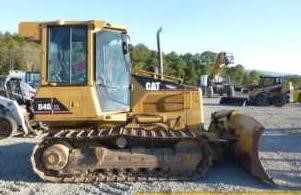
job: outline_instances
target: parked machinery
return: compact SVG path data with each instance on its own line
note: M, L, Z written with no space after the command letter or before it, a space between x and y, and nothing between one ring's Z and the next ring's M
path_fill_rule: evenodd
M204 130L204 121L202 95L198 87L188 86L169 79L164 81L164 75L160 78L152 73L142 75L136 74L131 74L129 56L127 31L124 27L103 21L60 21L49 22L25 22L20 24L19 35L41 42L41 85L38 90L34 102L34 111L36 120L44 122L49 125L49 134L35 147L31 157L33 169L42 179L54 182L132 181L145 180L177 180L188 179L195 175L204 175L213 162L219 159L224 151L229 151L254 175L265 181L272 182L263 169L258 158L258 142L264 129L261 124L251 117L232 111L221 111L212 114L212 121L208 130Z
M41 73L34 71L28 71L16 70L12 70L10 71L9 71L8 75L6 75L7 78L11 78L20 80L19 83L22 91L27 99L31 99L34 97L35 93L40 81L39 74Z
M25 74L25 83L29 84L29 85L35 89L37 89L39 87L40 83L40 72L36 71L26 71Z
M224 52L221 52L217 54L217 55L214 63L210 70L208 77L207 87L207 91L208 97L213 97L214 94L222 95L225 94L228 96L234 96L234 87L231 83L230 78L221 75L221 74L225 67L226 67L230 64L233 64L234 59L232 54Z
M30 106L32 101L31 96L26 96L22 87L22 83L21 79L10 74L6 76L0 76L0 135L0 139L6 138L10 136L19 132L27 136L32 135L33 132L30 120L33 116Z
M287 81L283 76L261 76L260 79L258 87L257 87L252 90L248 92L248 97L222 97L220 103L220 104L235 105L241 105L262 106L268 106L273 105L279 107L281 107L290 101L290 97L293 96L293 90L294 90L291 82Z
M279 76L261 76L258 88L250 92L249 97L248 105L265 106L272 105L280 107L288 103L293 90L292 83L288 81L283 77Z

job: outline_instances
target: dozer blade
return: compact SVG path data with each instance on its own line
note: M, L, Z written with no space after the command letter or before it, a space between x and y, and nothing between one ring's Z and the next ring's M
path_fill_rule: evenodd
M222 97L220 100L219 104L223 105L238 106L243 106L247 104L248 98L242 97Z
M274 183L270 177L266 173L259 159L259 154L258 147L261 136L264 130L264 128L258 121L251 117L240 113L238 111L228 110L230 111L222 110L224 111L215 112L212 116L212 121L209 130L210 132L214 129L218 131L222 129L222 135L230 135L230 139L234 139L233 140L232 150L236 159L253 175L263 181L269 183ZM222 122L223 124L222 126L218 125Z
M231 127L234 131L234 134L237 139L235 143L234 148L235 156L239 159L241 164L248 170L249 170L251 174L257 177L263 181L270 183L273 183L272 179L268 176L263 167L259 159L259 154L258 147L261 136L264 130L264 128L258 121L251 117L237 112L232 112L228 120Z

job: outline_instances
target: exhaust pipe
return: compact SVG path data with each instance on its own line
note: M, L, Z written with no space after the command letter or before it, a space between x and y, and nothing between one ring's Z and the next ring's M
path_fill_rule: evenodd
M158 54L158 58L160 69L160 76L162 81L164 77L163 74L163 70L164 72L163 67L163 55L161 50L160 41L160 34L162 31L162 27L160 27L157 32L157 44Z

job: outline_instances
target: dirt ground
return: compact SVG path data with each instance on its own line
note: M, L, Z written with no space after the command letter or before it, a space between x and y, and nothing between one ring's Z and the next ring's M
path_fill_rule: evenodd
M210 120L210 114L215 111L225 109L237 109L244 113L253 117L263 124L266 129L260 141L260 158L263 165L267 172L274 180L276 184L272 185L263 183L251 175L238 165L227 159L211 168L206 176L192 182L152 182L120 183L116 182L106 183L78 184L61 184L45 182L35 175L31 168L30 157L34 145L40 141L42 137L31 138L15 138L15 137L0 141L0 194L131 194L138 191L143 192L180 192L203 191L235 191L292 190L301 189L301 104L289 104L281 108L273 107L242 107L224 106L218 105L218 98L210 99L204 98L205 126L208 127Z

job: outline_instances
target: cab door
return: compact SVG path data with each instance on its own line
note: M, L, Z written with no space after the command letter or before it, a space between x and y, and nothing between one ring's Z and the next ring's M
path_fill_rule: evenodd
M130 69L129 62L127 59L127 53L125 49L126 45L125 39L123 34L117 31L104 30L96 33L96 74L97 92L102 112L120 112L129 111L130 107Z

